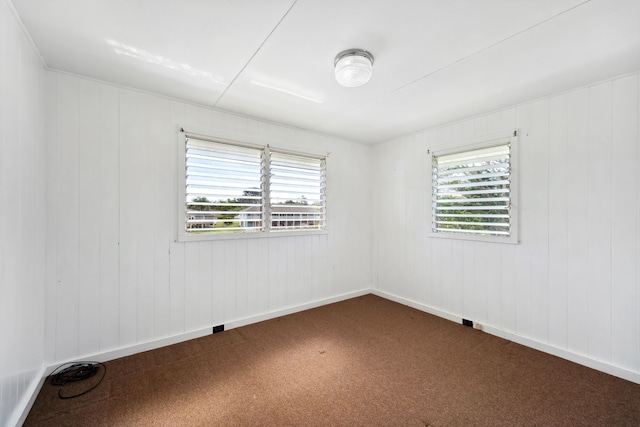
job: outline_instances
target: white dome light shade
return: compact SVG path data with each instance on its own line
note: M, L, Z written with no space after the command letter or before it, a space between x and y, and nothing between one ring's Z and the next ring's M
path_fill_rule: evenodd
M366 84L370 79L372 75L372 67L374 60L373 56L367 51L360 49L350 49L344 51L337 55L334 62L335 68L335 75L336 79L342 86L349 87L357 87Z

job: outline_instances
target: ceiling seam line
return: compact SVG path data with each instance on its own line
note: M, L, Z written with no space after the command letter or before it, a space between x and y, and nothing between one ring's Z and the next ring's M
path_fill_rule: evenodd
M216 108L218 103L222 99L229 89L233 84L239 77L248 66L264 45L270 38L290 12L296 4L298 0L294 0L294 1L289 8L283 15L277 23L251 56L245 64L231 81L220 95L213 104L212 107Z
M362 105L350 111L351 112L359 110L384 98L390 95L406 88L422 80L432 76L470 58L486 51L506 41L516 37L530 30L546 23L562 15L591 2L591 0L586 0L579 4L558 13L550 17L532 25L505 38L495 42L490 45L483 48L455 61L441 67L431 72L417 78L385 94ZM335 120L336 119L332 119L313 128L313 130L321 129Z
M588 3L592 0L587 0L570 8L556 14L544 20L530 26L524 29L481 49L455 61L416 79L389 93L390 94L413 84L423 79L431 76L450 67L488 50L511 39L523 34L560 16Z

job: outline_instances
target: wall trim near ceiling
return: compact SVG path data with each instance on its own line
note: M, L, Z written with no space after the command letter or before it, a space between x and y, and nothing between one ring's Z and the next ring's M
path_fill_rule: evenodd
M429 125L424 128L394 137L384 141L368 144L350 140L351 142L355 142L364 145L374 147L389 143L394 143L401 139L415 136L427 132L450 126L454 126L468 121L514 109L530 104L568 94L585 89L588 89L606 83L612 83L618 80L639 74L640 69L604 78L556 92L526 100L505 106L470 115L457 119L448 121L444 121Z
M38 57L44 69L50 69L39 49L35 42L26 28L12 1L10 0L4 0L7 6L21 28L24 34L32 46Z
M628 370L602 361L597 360L560 348L493 327L483 323L481 327L481 331L525 346L585 366L635 383L640 385L640 374ZM372 289L371 293L380 297L403 304L421 311L441 317L454 322L462 324L462 317L451 313L447 312L380 290Z
M55 74L65 75L84 80L113 87L120 90L135 92L144 95L158 97L169 101L182 103L188 105L209 110L217 113L226 114L244 119L253 120L262 123L278 126L296 131L304 132L338 141L343 141L368 147L372 147L373 145L358 140L354 140L308 128L297 127L290 124L268 120L267 119L243 114L228 110L226 110L207 104L200 103L172 96L161 94L148 90L138 88L118 83L71 72L64 70L51 67L43 62L45 71Z

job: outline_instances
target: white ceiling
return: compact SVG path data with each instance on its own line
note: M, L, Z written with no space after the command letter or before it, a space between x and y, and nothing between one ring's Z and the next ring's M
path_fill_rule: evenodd
M640 0L219 0L11 0L49 67L246 115L372 144L406 134L640 69ZM361 88L339 87L333 76L334 56L347 48L364 48L375 56L373 80Z

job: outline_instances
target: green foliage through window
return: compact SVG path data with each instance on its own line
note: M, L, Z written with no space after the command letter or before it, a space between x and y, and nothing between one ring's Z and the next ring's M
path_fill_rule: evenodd
M432 157L432 229L434 233L454 233L496 236L510 236L511 232L511 177L510 144L496 146Z
M186 137L185 156L185 233L192 234L231 232L282 231L308 229L325 229L325 159L272 151L269 147L255 148Z

